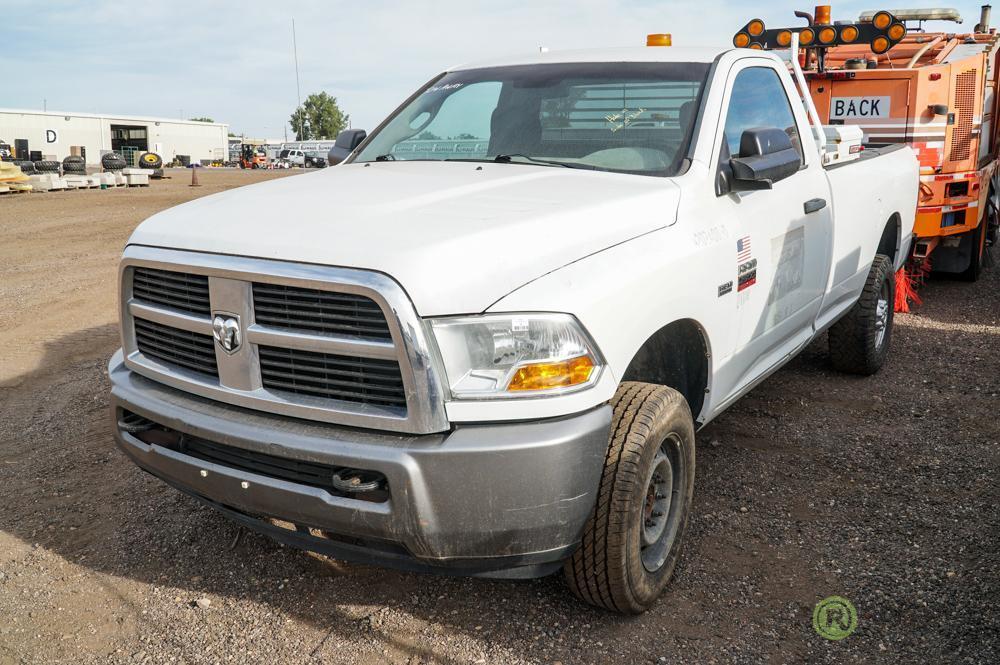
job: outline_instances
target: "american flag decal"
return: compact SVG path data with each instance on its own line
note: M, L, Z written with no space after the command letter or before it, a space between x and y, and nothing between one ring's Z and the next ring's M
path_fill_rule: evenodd
M737 240L737 250L738 254L737 259L738 264L749 260L751 255L751 245L750 236L745 236Z

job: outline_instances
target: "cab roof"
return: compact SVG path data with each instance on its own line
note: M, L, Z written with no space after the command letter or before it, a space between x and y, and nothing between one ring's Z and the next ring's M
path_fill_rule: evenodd
M642 47L554 51L549 51L467 63L449 68L448 72L480 68L522 65L565 63L642 62L663 62L667 63L690 62L711 64L721 54L734 49L727 47Z

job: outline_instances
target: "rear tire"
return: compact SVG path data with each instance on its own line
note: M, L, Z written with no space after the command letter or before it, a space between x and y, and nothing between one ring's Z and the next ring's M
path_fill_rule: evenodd
M867 375L875 374L883 365L888 355L891 340L894 317L895 287L895 276L891 260L885 255L876 255L860 298L848 312L830 328L828 336L831 361L835 369L852 374Z
M621 613L638 614L650 608L669 582L678 560L692 500L695 470L694 424L686 399L678 392L668 387L638 382L622 382L612 401L614 412L609 446L593 512L585 527L581 545L564 567L565 579L575 595L587 603Z
M965 271L960 274L960 278L965 281L972 282L977 282L982 273L984 256L986 244L986 227L989 223L985 215L977 227L972 233L972 247L969 267Z

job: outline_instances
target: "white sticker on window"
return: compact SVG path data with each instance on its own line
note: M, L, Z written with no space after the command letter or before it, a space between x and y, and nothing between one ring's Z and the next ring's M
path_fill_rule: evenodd
M891 98L887 96L877 96L875 97L835 97L831 98L830 119L877 118L890 118L891 104Z

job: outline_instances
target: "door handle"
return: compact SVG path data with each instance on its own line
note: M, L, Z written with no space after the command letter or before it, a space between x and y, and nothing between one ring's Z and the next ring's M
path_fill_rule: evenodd
M804 202L804 210L805 214L810 214L819 211L826 207L827 203L825 199L819 198L815 198Z

